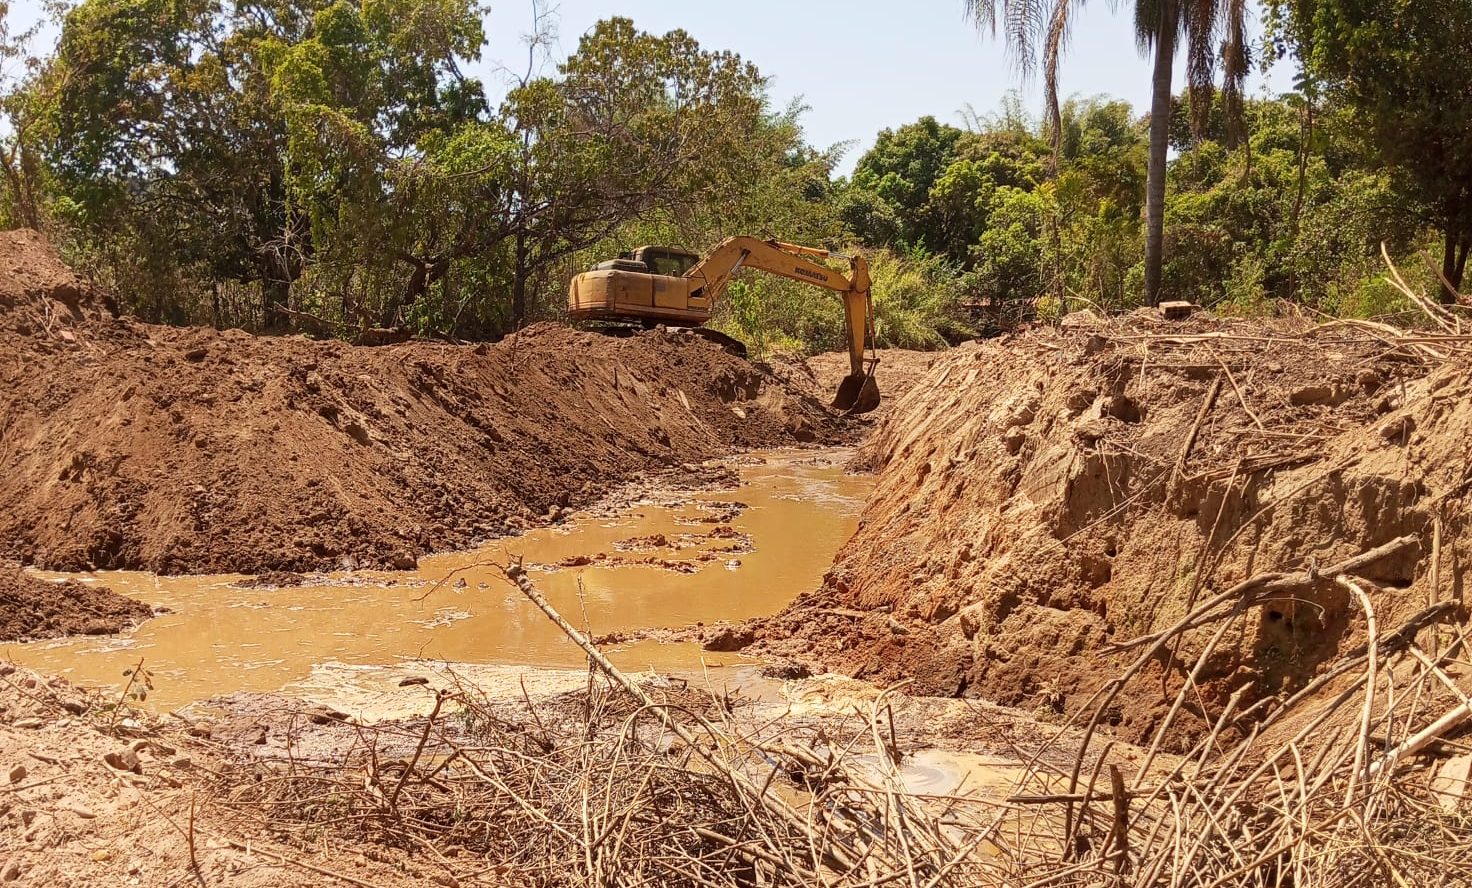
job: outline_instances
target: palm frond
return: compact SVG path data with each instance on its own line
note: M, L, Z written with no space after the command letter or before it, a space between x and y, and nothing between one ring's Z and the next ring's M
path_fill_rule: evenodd
M1242 87L1250 65L1246 34L1247 0L1227 0L1226 23L1226 35L1222 48L1223 80L1222 91L1229 147L1235 147L1246 139Z
M964 0L964 15L975 24L978 30L987 30L995 34L1000 24L1007 46L1018 68L1024 75L1031 74L1037 66L1039 44L1044 38L1055 1L1061 3L1069 0Z
M997 17L995 0L964 0L965 17L973 21L979 30L985 29L995 34Z
M1173 3L1177 0L1137 0L1134 7L1134 20L1137 44L1142 54L1148 54L1157 42L1167 3Z
M1181 12L1182 28L1186 35L1187 79L1190 90L1190 122L1193 139L1202 138L1208 120L1215 88L1216 57L1222 0L1183 0Z
M1056 166L1058 153L1061 147L1062 126L1059 97L1059 70L1061 55L1066 47L1069 36L1070 16L1074 4L1068 0L1058 0L1054 7L1047 31L1044 53L1045 83L1047 102L1047 117L1054 153L1052 163ZM1078 0L1078 5L1082 6L1085 0Z

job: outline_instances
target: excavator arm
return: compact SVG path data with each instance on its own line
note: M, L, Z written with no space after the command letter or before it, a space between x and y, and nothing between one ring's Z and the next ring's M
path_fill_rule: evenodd
M721 242L684 275L691 283L691 296L704 296L714 306L736 272L743 268L751 268L833 291L843 299L844 304L850 372L840 386L833 405L839 409L861 412L873 409L879 403L879 393L872 374L876 356L866 371L865 350L872 346L874 334L870 276L867 263L862 256L838 256L825 250L737 235ZM806 257L847 259L851 268L848 277Z

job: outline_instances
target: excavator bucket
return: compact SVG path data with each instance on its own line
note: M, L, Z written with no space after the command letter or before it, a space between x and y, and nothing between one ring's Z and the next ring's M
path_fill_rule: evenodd
M872 373L858 372L847 375L841 383L832 405L834 409L852 413L864 413L874 410L879 404L881 399L879 390Z

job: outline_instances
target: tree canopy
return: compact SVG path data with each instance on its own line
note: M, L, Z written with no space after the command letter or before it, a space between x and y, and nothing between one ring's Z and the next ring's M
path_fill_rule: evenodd
M1407 257L1429 246L1443 250L1442 274L1457 285L1472 243L1472 149L1467 148L1471 11L1450 0L1388 5L1359 0L1274 0L1269 21L1276 51L1293 55L1302 71L1294 92L1244 101L1197 69L1186 90L1142 110L1108 97L1072 97L1034 118L1014 95L995 112L946 122L931 115L882 131L841 177L842 150L808 143L801 104L773 106L764 74L732 50L701 45L686 32L648 33L624 17L598 22L557 65L531 66L494 103L471 71L486 46L486 9L467 0L83 0L65 11L55 52L33 57L25 35L0 30L0 59L12 63L0 90L0 214L8 223L48 228L70 257L144 319L373 338L388 328L425 335L496 338L534 319L559 316L571 274L645 242L699 250L741 232L871 255L882 343L926 346L973 335L1008 319L1053 316L1079 306L1126 310L1153 297L1185 298L1226 311L1267 312L1284 299L1330 313L1373 314L1397 308L1399 296L1378 282L1379 242ZM715 322L761 348L839 346L838 302L791 281L738 276ZM1247 52L1232 31L1241 8L1140 4L1139 10L1175 8L1188 56L1236 71ZM1149 287L1153 224L1159 224L1160 281ZM1008 4L1065 15L1076 3ZM1226 43L1200 44L1207 31Z
M1305 69L1330 96L1349 110L1358 134L1380 162L1401 180L1402 187L1424 207L1426 219L1444 235L1442 273L1453 288L1460 286L1472 244L1472 108L1472 5L1460 0L1423 0L1389 3L1372 0L1275 0L1275 9Z

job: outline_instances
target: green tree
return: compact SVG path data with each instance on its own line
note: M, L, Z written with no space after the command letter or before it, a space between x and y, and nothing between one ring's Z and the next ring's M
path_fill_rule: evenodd
M965 134L961 129L939 123L934 117L925 116L895 130L885 129L878 134L874 146L859 159L851 178L855 196L844 204L843 214L853 231L865 241L897 247L918 246L934 250L945 237L940 227L943 223L928 211L932 189L955 157L955 147Z
M1160 302L1166 172L1168 154L1173 65L1178 46L1185 45L1188 79L1194 97L1193 118L1204 122L1219 62L1229 117L1235 119L1241 103L1241 86L1248 69L1248 52L1245 33L1246 3L1241 0L1136 0L1133 7L1136 35L1140 50L1153 56L1151 118L1147 175L1144 296L1151 305ZM1058 65L1069 31L1073 11L1084 0L965 0L965 13L980 27L995 29L999 20L1004 22L1006 37L1024 66L1031 67L1042 49L1048 98L1048 116L1055 141L1061 129L1058 95Z
M66 15L58 48L42 80L52 100L48 160L58 179L63 217L94 245L123 238L143 263L192 270L210 279L238 281L260 286L262 319L268 327L284 326L289 291L318 249L316 236L334 208L371 189L386 158L414 152L419 136L449 120L464 118L483 105L478 84L459 75L459 62L476 54L483 41L478 10L469 0L259 0L228 4L220 0L86 0Z
M513 318L518 321L526 315L528 283L533 276L557 262L609 237L622 225L651 212L678 220L752 189L770 142L757 136L771 127L763 75L732 52L704 50L688 33L678 30L658 36L638 31L628 18L602 20L580 42L577 51L559 67L559 77L534 80L513 91L502 111L523 147L517 158L508 222L512 240Z
M1015 100L1008 99L998 114L983 118L972 113L968 130L951 139L944 154L933 150L934 140L914 137L936 131L927 120L898 130L912 138L883 140L859 161L859 170L885 169L885 177L857 175L844 193L843 210L855 233L872 245L936 254L964 273L964 288L972 301L1013 312L1047 294L1061 300L1074 295L1121 305L1127 301L1123 286L1139 252L1127 244L1138 235L1139 210L1143 203L1145 154L1141 127L1127 104L1096 99L1066 101L1058 111L1059 139L1056 148L1044 135L1041 125L1024 115ZM881 231L856 225L846 211L863 206L869 219L891 219L896 224ZM895 151L901 141L911 151Z
M1453 289L1461 286L1472 241L1472 98L1472 5L1462 0L1421 0L1389 3L1378 0L1277 0L1274 6L1304 68L1334 98L1353 110L1357 132L1426 209L1426 221L1440 230L1443 247L1442 274ZM1453 293L1442 292L1443 299L1453 300Z
M1170 245L1165 290L1168 295L1213 305L1230 302L1235 310L1258 310L1271 298L1295 300L1335 314L1345 308L1344 294L1359 287L1372 267L1382 239L1394 250L1408 250L1421 231L1415 204L1398 191L1376 162L1357 150L1351 128L1334 104L1320 105L1317 126L1311 131L1302 126L1303 96L1293 95L1244 104L1250 139L1243 151L1228 149L1224 114L1217 107L1202 138L1190 136L1183 102L1172 130L1180 152L1171 169L1173 188L1168 200L1166 238Z
M15 32L10 27L10 3L0 1L0 178L0 221L8 227L42 228L45 194L48 184L39 142L44 125L39 112L45 104L35 88L35 75L42 62L31 53L30 46L41 27L39 22L25 31Z

